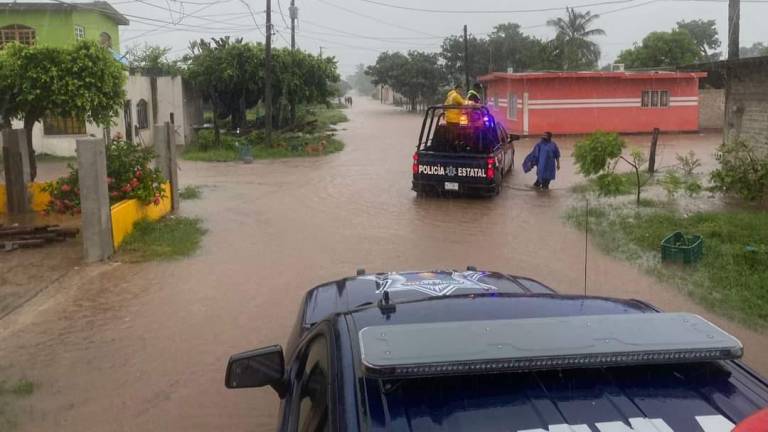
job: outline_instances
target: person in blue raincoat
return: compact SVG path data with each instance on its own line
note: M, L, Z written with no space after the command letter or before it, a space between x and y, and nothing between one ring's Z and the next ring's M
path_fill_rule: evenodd
M545 190L549 189L550 182L556 178L556 171L560 169L560 152L557 144L553 141L551 132L545 132L540 141L535 146L531 153L526 158L526 162L530 162L537 167L537 178L533 186Z

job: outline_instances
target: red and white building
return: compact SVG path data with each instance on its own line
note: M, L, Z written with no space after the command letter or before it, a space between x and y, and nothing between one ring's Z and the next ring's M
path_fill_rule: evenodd
M666 131L696 131L699 127L699 79L707 75L702 72L591 72L554 72L492 73L478 78L485 88L486 104L497 119L512 133L531 135L550 131L555 134L573 134L590 133L596 130L630 133L637 132L650 132L654 127Z

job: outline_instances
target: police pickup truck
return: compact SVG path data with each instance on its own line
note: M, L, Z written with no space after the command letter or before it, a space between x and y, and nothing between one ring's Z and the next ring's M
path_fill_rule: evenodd
M500 192L504 176L512 169L514 161L514 150L513 141L520 137L508 134L502 125L497 123L486 107L478 105L456 106L429 106L423 120L417 148L413 156L412 171L413 175L412 188L417 194L450 192L457 193L468 193L492 196ZM445 119L446 110L457 110L461 112L459 124L446 124Z
M587 296L561 295L533 279L477 270L470 267L468 271L449 271L364 274L316 286L306 295L285 351L277 345L237 354L229 359L224 385L231 388L272 386L281 400L277 430L305 432L336 431L487 431L548 432L752 432L768 430L768 383L740 361L743 349L738 340L699 316L685 313L663 313L643 301Z

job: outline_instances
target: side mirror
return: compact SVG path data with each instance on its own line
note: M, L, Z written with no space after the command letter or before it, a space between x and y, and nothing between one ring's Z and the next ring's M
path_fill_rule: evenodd
M229 389L262 387L270 385L282 396L284 369L284 357L282 347L277 345L267 347L232 355L228 362L225 379L225 386Z

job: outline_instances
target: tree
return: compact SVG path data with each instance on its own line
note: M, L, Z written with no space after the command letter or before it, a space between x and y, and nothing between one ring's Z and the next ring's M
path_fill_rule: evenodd
M379 55L374 65L369 65L366 69L366 74L371 77L371 81L375 86L386 85L395 88L400 86L401 72L408 62L408 58L403 54L399 52L392 53L384 52Z
M463 36L453 35L443 40L441 48L440 56L443 61L444 68L453 84L460 84L464 85L465 77L465 63L464 56L465 52ZM490 47L487 39L479 38L470 34L468 36L469 68L469 74L470 80L474 80L479 76L489 73L489 65L491 56L490 51Z
M356 66L354 74L348 76L346 79L354 89L358 91L359 93L368 95L372 94L375 89L370 77L364 72L366 68L364 64L358 64Z
M515 71L525 71L533 69L549 69L558 68L558 64L553 55L552 45L548 42L532 37L521 32L520 24L512 23L498 24L489 35L488 39L490 64L488 72L505 71L511 68Z
M431 102L440 98L440 89L447 84L448 78L446 72L440 64L440 55L433 53L428 53L417 51L409 51L407 55L399 52L391 53L386 52L379 55L377 62L366 69L366 73L372 78L372 82L377 85L385 85L389 86L410 100L410 110L416 110L419 102Z
M648 68L669 67L694 63L699 57L699 50L690 34L684 30L674 30L670 32L652 32L644 38L641 45L622 51L617 58L617 62L625 64L627 68Z
M699 61L713 61L719 59L720 53L710 54L710 51L718 49L721 45L719 38L715 20L707 20L698 19L689 21L682 20L677 22L677 29L687 31L694 41L699 51Z
M586 177L595 177L600 195L612 195L621 189L622 178L614 172L620 159L632 167L636 177L636 202L639 207L641 189L644 185L640 178L640 170L647 160L644 154L639 150L631 150L629 158L622 155L623 150L626 146L626 142L616 133L596 131L575 144L573 156L580 173Z
M589 11L580 12L566 7L567 16L548 20L547 25L554 28L557 32L553 41L560 59L563 70L573 70L594 69L600 57L600 49L598 44L591 40L594 36L605 35L605 31L598 28L590 28L599 17L597 14L593 14Z
M178 61L171 61L166 57L171 50L171 48L146 44L142 46L135 46L129 49L126 56L128 60L129 70L149 76L166 76L168 75L175 76L180 74L180 69Z
M185 57L185 76L202 94L205 100L210 102L213 112L215 145L221 145L219 121L231 118L230 127L234 130L246 127L246 111L264 100L264 45L244 42L240 39L224 38L194 41L190 45L191 54ZM307 103L325 103L334 93L333 84L339 81L336 60L332 57L320 57L298 50L286 49L273 49L272 76L272 103L276 114L273 118L274 126L279 128L294 120L294 111L289 107Z
M74 118L79 121L91 122L103 127L108 127L123 105L125 76L121 64L114 59L109 51L92 41L80 41L73 46L64 48L44 46L29 46L9 43L0 53L0 90L8 96L2 107L2 118L7 119L19 119L23 121L30 158L32 179L36 178L32 132L34 125L48 115Z
M295 121L294 112L288 107L304 104L326 103L330 97L336 95L336 84L341 80L337 72L337 64L334 57L321 57L299 50L291 50L287 48L273 50L273 106L277 115L273 117L275 127L279 128Z
M210 102L213 112L214 134L216 146L220 145L219 120L232 117L231 128L236 129L244 126L246 110L257 104L263 97L263 49L261 44L244 43L241 38L235 39L225 38L212 38L210 42L203 39L190 43L190 54L185 57L186 65L186 77L201 93L206 101Z
M750 47L740 47L740 57L743 58L761 56L768 56L768 45L761 42L756 42Z

